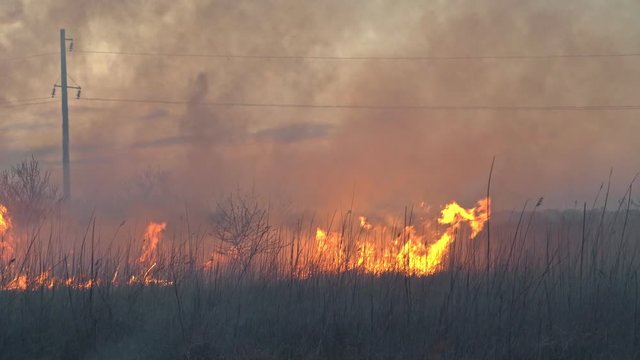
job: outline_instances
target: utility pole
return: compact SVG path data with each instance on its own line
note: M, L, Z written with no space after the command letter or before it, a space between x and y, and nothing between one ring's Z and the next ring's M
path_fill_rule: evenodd
M78 86L68 86L67 81L66 52L67 52L66 43L67 41L71 41L69 50L71 51L73 47L73 39L69 38L66 38L65 29L60 29L60 56L61 72L60 77L61 81L60 85L55 84L52 93L53 98L55 95L55 88L57 87L61 88L62 132L62 150L63 178L63 193L64 199L69 199L71 195L70 178L69 136L68 99L67 89L71 88L79 90L77 96L79 99L81 88Z
M67 86L66 52L66 42L65 29L61 29L60 32L61 76L61 87L62 93L61 97L62 101L62 142L63 152L62 156L63 166L63 195L65 199L69 199L71 194L70 191L70 175L69 152L69 128L68 109Z

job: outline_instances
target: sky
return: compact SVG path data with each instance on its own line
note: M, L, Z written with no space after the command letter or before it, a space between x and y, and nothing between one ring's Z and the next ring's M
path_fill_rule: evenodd
M495 207L509 209L544 196L544 207L573 208L592 201L613 168L612 185L621 195L640 168L640 110L593 111L532 111L317 108L294 108L247 106L209 106L201 103L285 104L472 107L602 106L640 105L637 95L640 82L640 56L541 58L535 56L586 54L639 54L640 2L633 0L587 0L543 1L535 0L363 1L164 1L2 0L0 8L0 104L21 103L24 99L47 98L59 77L59 29L64 27L75 46L68 56L69 83L83 87L80 101L70 92L72 190L75 201L118 208L136 206L175 206L186 201L204 206L235 189L251 189L273 202L297 209L339 209L352 205L372 211L425 202L436 206L455 199L470 207L485 194L492 160L496 157L491 186ZM37 105L0 107L0 170L34 155L61 183L61 118L59 101ZM178 54L246 55L258 58L176 56L140 56L92 53L97 51ZM378 57L406 59L366 60L259 58L260 56L343 57ZM174 101L179 104L91 101L95 99L154 99ZM442 57L446 59L416 60L408 57ZM482 58L495 56L526 56L522 58Z

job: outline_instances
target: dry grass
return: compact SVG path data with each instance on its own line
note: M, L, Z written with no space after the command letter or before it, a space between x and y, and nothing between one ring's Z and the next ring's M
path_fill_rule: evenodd
M492 220L490 267L487 271L485 234L470 242L461 234L450 250L447 268L437 275L422 278L390 273L377 277L354 270L337 274L313 273L304 279L297 276L304 255L300 242L313 237L313 224L300 220L298 228L277 231L269 241L279 240L266 254L250 254L256 260L237 266L232 260L206 269L202 267L209 255L207 231L184 230L167 235L151 276L171 282L165 285L115 284L113 280L141 276L149 270L136 262L139 243L131 236L126 244L101 235L94 218L69 250L64 244L67 237L60 230L62 219L43 223L24 236L27 245L15 262L1 264L1 280L4 285L19 272L36 276L43 271L96 283L84 289L58 285L53 287L35 286L29 291L0 291L0 358L15 359L278 359L284 358L451 359L631 359L639 356L638 271L638 246L640 242L640 212L631 210L628 197L615 208L606 210L603 205L563 212L539 211L537 205L509 214L496 214ZM353 242L361 233L351 230L350 218L340 219L345 243Z

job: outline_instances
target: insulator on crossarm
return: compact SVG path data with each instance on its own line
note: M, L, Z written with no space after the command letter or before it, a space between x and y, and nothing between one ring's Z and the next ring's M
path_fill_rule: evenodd
M77 99L79 99L81 95L81 88L79 88L77 92Z
M52 90L51 97L54 98L56 93L56 90L55 85Z

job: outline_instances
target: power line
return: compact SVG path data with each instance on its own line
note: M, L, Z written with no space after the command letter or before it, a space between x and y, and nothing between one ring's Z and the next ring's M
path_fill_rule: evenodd
M236 102L194 102L178 100L146 99L109 98L89 97L84 97L80 101L108 102L129 103L149 103L173 105L194 105L226 107L245 107L268 108L300 108L323 109L342 109L365 110L409 110L432 111L607 111L640 110L640 105L561 105L539 106L494 106L482 105L460 106L418 105L369 105L347 104L305 104L283 103L258 103Z
M38 57L44 57L49 56L58 55L58 53L52 52L48 53L33 54L20 56L16 57L4 58L0 58L0 62L9 62L21 60Z
M0 108L7 108L27 106L33 105L37 105L50 103L57 102L56 100L52 100L51 98L33 98L31 99L25 99L19 100L14 102L0 103Z
M477 56L325 56L269 55L218 54L179 53L145 52L109 51L87 50L75 50L74 53L137 56L176 57L208 58L231 59L283 60L333 60L340 61L344 60L367 61L434 61L457 60L496 60L541 59L583 58L609 58L640 57L640 52L622 53L597 53L575 54L554 54L532 55L489 55L485 56L481 55Z
M28 102L32 101L45 100L50 99L50 97L36 97L34 98L24 98L15 100L11 102L6 101L2 102L0 102L0 104L12 104L18 102Z

